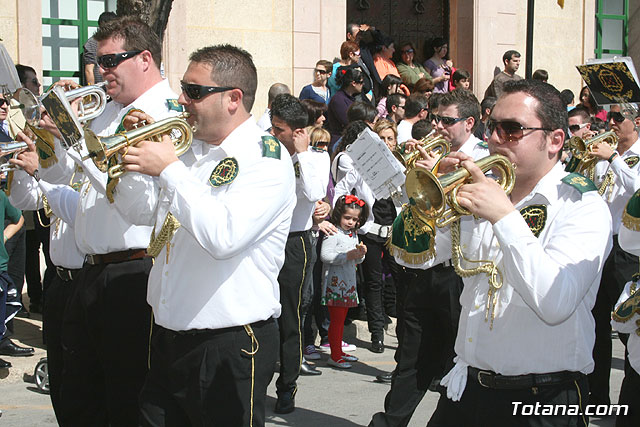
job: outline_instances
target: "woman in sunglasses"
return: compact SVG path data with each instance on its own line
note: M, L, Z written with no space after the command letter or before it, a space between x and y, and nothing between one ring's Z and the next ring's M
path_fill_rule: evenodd
M309 99L327 104L328 105L330 98L330 92L327 86L327 82L332 72L332 62L325 60L321 60L316 63L314 71L314 81L310 84L302 88L299 97L300 100Z
M431 76L420 63L414 63L415 53L415 49L412 42L405 42L400 45L399 56L396 61L397 69L405 85L412 91L414 86L419 79L424 78L432 80Z
M579 98L580 102L576 107L582 107L586 109L589 113L591 117L595 117L607 121L607 112L603 109L597 106L595 99L591 93L589 88L585 85L580 92Z

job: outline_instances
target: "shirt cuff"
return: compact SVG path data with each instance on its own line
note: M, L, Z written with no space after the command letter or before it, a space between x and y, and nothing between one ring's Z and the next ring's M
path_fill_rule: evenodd
M159 182L162 188L166 190L171 199L176 187L182 176L186 173L188 173L188 169L184 163L180 161L175 161L169 165L163 170L159 176Z
M519 211L515 210L514 211L505 216L493 225L494 234L495 234L501 246L506 247L516 244L524 238L530 237L532 234L530 229L523 217L521 215Z

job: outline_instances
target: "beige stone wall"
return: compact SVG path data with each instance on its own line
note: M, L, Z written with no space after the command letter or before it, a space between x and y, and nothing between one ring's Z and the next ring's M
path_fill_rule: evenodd
M595 37L595 0L567 1L563 10L558 6L556 0L538 0L535 4L534 45L533 54L533 71L539 68L546 69L550 76L549 82L560 90L569 88L577 95L583 84L574 66L585 63L586 59L594 57ZM481 99L495 72L502 69L502 56L505 51L514 49L523 54L519 74L524 77L526 66L526 1L515 2L511 0L494 0L490 2L481 0L474 0L473 51L473 89L477 96ZM470 31L463 26L460 31Z
M40 79L42 68L42 49L41 0L0 0L0 37L4 45L14 62L32 66L36 71Z

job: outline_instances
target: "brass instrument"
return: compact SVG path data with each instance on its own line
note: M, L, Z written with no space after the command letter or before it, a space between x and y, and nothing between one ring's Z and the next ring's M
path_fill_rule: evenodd
M417 220L425 224L431 223L435 220L437 227L444 227L462 216L472 214L467 210L459 205L456 198L459 188L468 181L470 174L466 169L461 167L451 172L438 177L425 168L415 167L408 171L405 184L409 198L414 202L412 211ZM474 163L485 173L494 167L499 171L501 176L499 182L505 193L509 194L513 189L515 182L515 167L505 156L495 154L481 159ZM447 204L451 207L446 208Z
M86 122L93 119L101 114L105 109L107 101L107 95L105 91L106 82L102 82L98 84L80 87L66 92L61 91L68 102L70 103L79 98L83 98L78 107L78 120L81 122ZM43 105L42 101L53 93L56 88L56 86L44 94L38 97L26 88L19 88L12 96L18 101L28 123L33 126L38 126L41 116L40 109Z
M0 143L0 156L4 157L9 155L13 158L17 157L17 155L24 151L28 149L28 145L24 142L20 141L12 141L10 142ZM0 173L5 173L16 170L20 169L18 166L7 162L0 164Z
M595 171L595 165L598 160L592 153L594 147L600 143L604 143L610 146L613 151L617 150L618 140L617 135L612 131L608 131L587 140L574 136L567 141L567 145L573 157L567 167L567 171L583 174L593 180L593 176Z
M116 178L125 173L123 165L119 163L109 166L110 161L121 149L133 146L144 140L155 140L160 141L163 135L169 135L172 140L177 157L183 155L191 145L193 134L192 126L184 119L189 116L189 112L176 116L166 118L157 122L107 137L99 137L89 129L85 129L85 142L89 155L84 157L83 160L91 158L100 171L107 172L111 178ZM174 138L174 132L180 133Z
M418 143L426 152L435 151L437 155L441 158L445 157L450 151L450 145L441 135L435 134L434 130L421 139ZM403 147L401 148L396 148L393 153L397 160L408 170L414 168L416 161L420 159L420 152L416 149L410 152L405 152Z

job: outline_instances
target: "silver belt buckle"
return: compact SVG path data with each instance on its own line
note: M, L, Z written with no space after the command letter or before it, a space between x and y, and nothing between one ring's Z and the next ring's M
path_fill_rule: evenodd
M486 371L479 370L477 374L477 380L480 385L486 388L490 388L490 386L483 383L482 379L482 375L485 374L487 376L491 377L492 375L490 372Z
M85 257L85 262L91 265L95 265L94 255L90 254L87 254Z
M390 228L390 226L385 226L381 225L377 233L380 238L387 238L389 234Z

